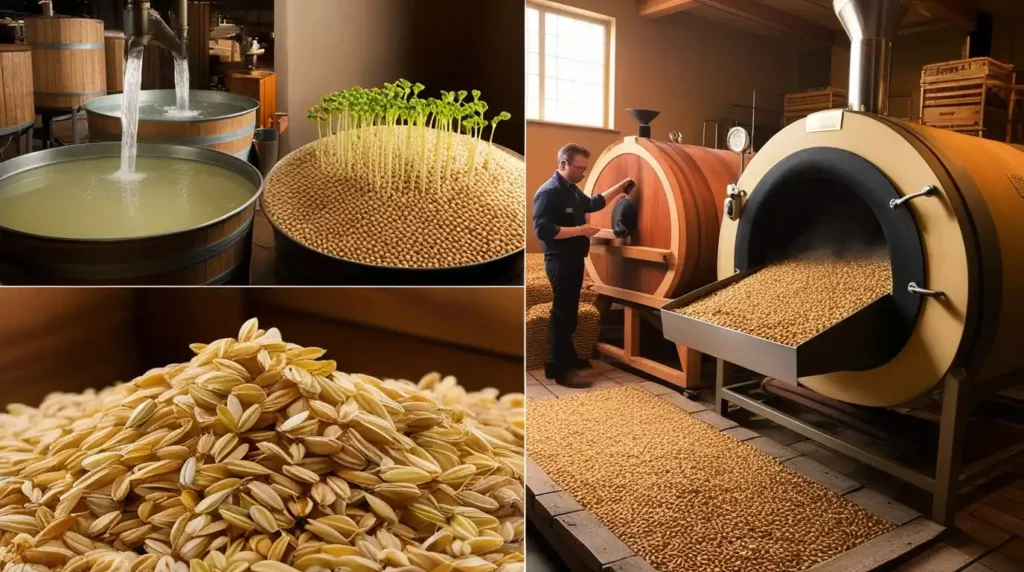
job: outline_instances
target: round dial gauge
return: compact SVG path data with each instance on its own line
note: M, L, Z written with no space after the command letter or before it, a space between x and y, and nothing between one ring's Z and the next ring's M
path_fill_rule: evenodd
M737 153L743 153L750 147L750 137L748 132L742 127L737 126L730 129L727 135L727 145L730 150Z

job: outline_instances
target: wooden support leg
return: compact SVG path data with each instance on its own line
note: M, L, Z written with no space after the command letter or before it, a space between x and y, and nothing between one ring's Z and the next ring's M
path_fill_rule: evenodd
M639 357L640 347L640 317L637 311L633 307L626 306L624 309L624 356L629 360Z
M948 373L944 381L935 483L933 494L932 519L941 526L951 526L955 518L962 471L963 451L971 406L968 394L968 383L965 372L961 370Z

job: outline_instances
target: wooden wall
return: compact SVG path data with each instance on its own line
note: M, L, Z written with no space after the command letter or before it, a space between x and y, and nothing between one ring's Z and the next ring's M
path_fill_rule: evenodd
M262 328L278 327L287 341L326 348L341 370L414 380L431 371L454 375L468 388L496 387L503 392L523 391L523 292L521 288L419 289L154 289L0 289L0 369L0 405L17 401L36 405L50 390L78 391L128 380L150 368L187 361L192 356L188 344L236 336L239 326L250 317L259 317Z
M106 386L117 380L128 380L138 372L139 352L135 342L136 327L135 312L136 291L122 289L35 289L5 288L0 291L0 404L19 402L35 405L48 393L55 390L78 391L91 387Z

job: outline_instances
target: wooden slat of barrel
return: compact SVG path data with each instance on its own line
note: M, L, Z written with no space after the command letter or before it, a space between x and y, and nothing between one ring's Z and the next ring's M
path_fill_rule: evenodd
M93 98L106 94L106 69L103 22L99 20L57 17L27 18L25 26L27 39L33 50L33 75L36 107L50 109L69 109L80 105Z
M90 285L95 284L201 285L218 283L229 277L241 283L248 283L245 273L251 250L251 233L255 203L225 220L208 227L166 236L109 242L67 241L56 239L39 239L20 234L0 231L0 283L41 285L64 284Z
M209 148L235 155L247 153L251 146L256 118L256 110L232 118L197 121L150 121L140 120L138 127L138 142L162 142ZM111 141L121 140L121 118L90 113L88 119L90 133L98 140ZM229 140L217 143L202 143L202 139L231 136L237 134Z
M32 56L30 48L24 45L0 45L0 131L33 122L35 118L35 113L33 95Z

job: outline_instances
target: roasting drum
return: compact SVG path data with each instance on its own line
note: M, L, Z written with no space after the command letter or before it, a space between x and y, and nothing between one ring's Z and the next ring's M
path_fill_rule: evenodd
M602 192L629 176L637 183L636 191L629 196L636 202L637 228L626 243L617 239L611 243L669 251L668 263L622 257L616 254L591 252L586 261L587 272L595 283L664 298L675 297L714 280L719 227L727 185L734 182L739 172L739 156L731 152L629 136L605 149L595 163L585 189L587 196ZM606 230L611 228L614 203L590 216L590 224Z
M906 342L895 358L872 370L836 372L800 378L800 383L830 398L867 406L897 406L934 390L950 369L963 367L974 384L1024 369L1024 356L1017 331L1024 317L1024 148L864 113L832 111L814 115L790 125L769 141L749 164L739 181L739 188L750 195L738 221L724 219L719 237L718 279L766 262L763 255L770 247L750 227L767 222L759 220L758 203L778 202L800 184L779 171L817 155L830 161L811 168L833 172L847 162L875 168L901 197L916 193L933 184L939 193L908 201L897 209L874 209L882 226L901 209L909 209L913 221L903 238L886 242L893 263L894 297L907 297L907 276L917 274L923 281L917 286L944 293L940 296L916 296ZM851 193L850 186L839 181L814 187L811 203L769 213L813 212L818 199L823 207L839 193ZM771 223L797 226L809 223L798 216ZM874 200L862 192L861 199Z

